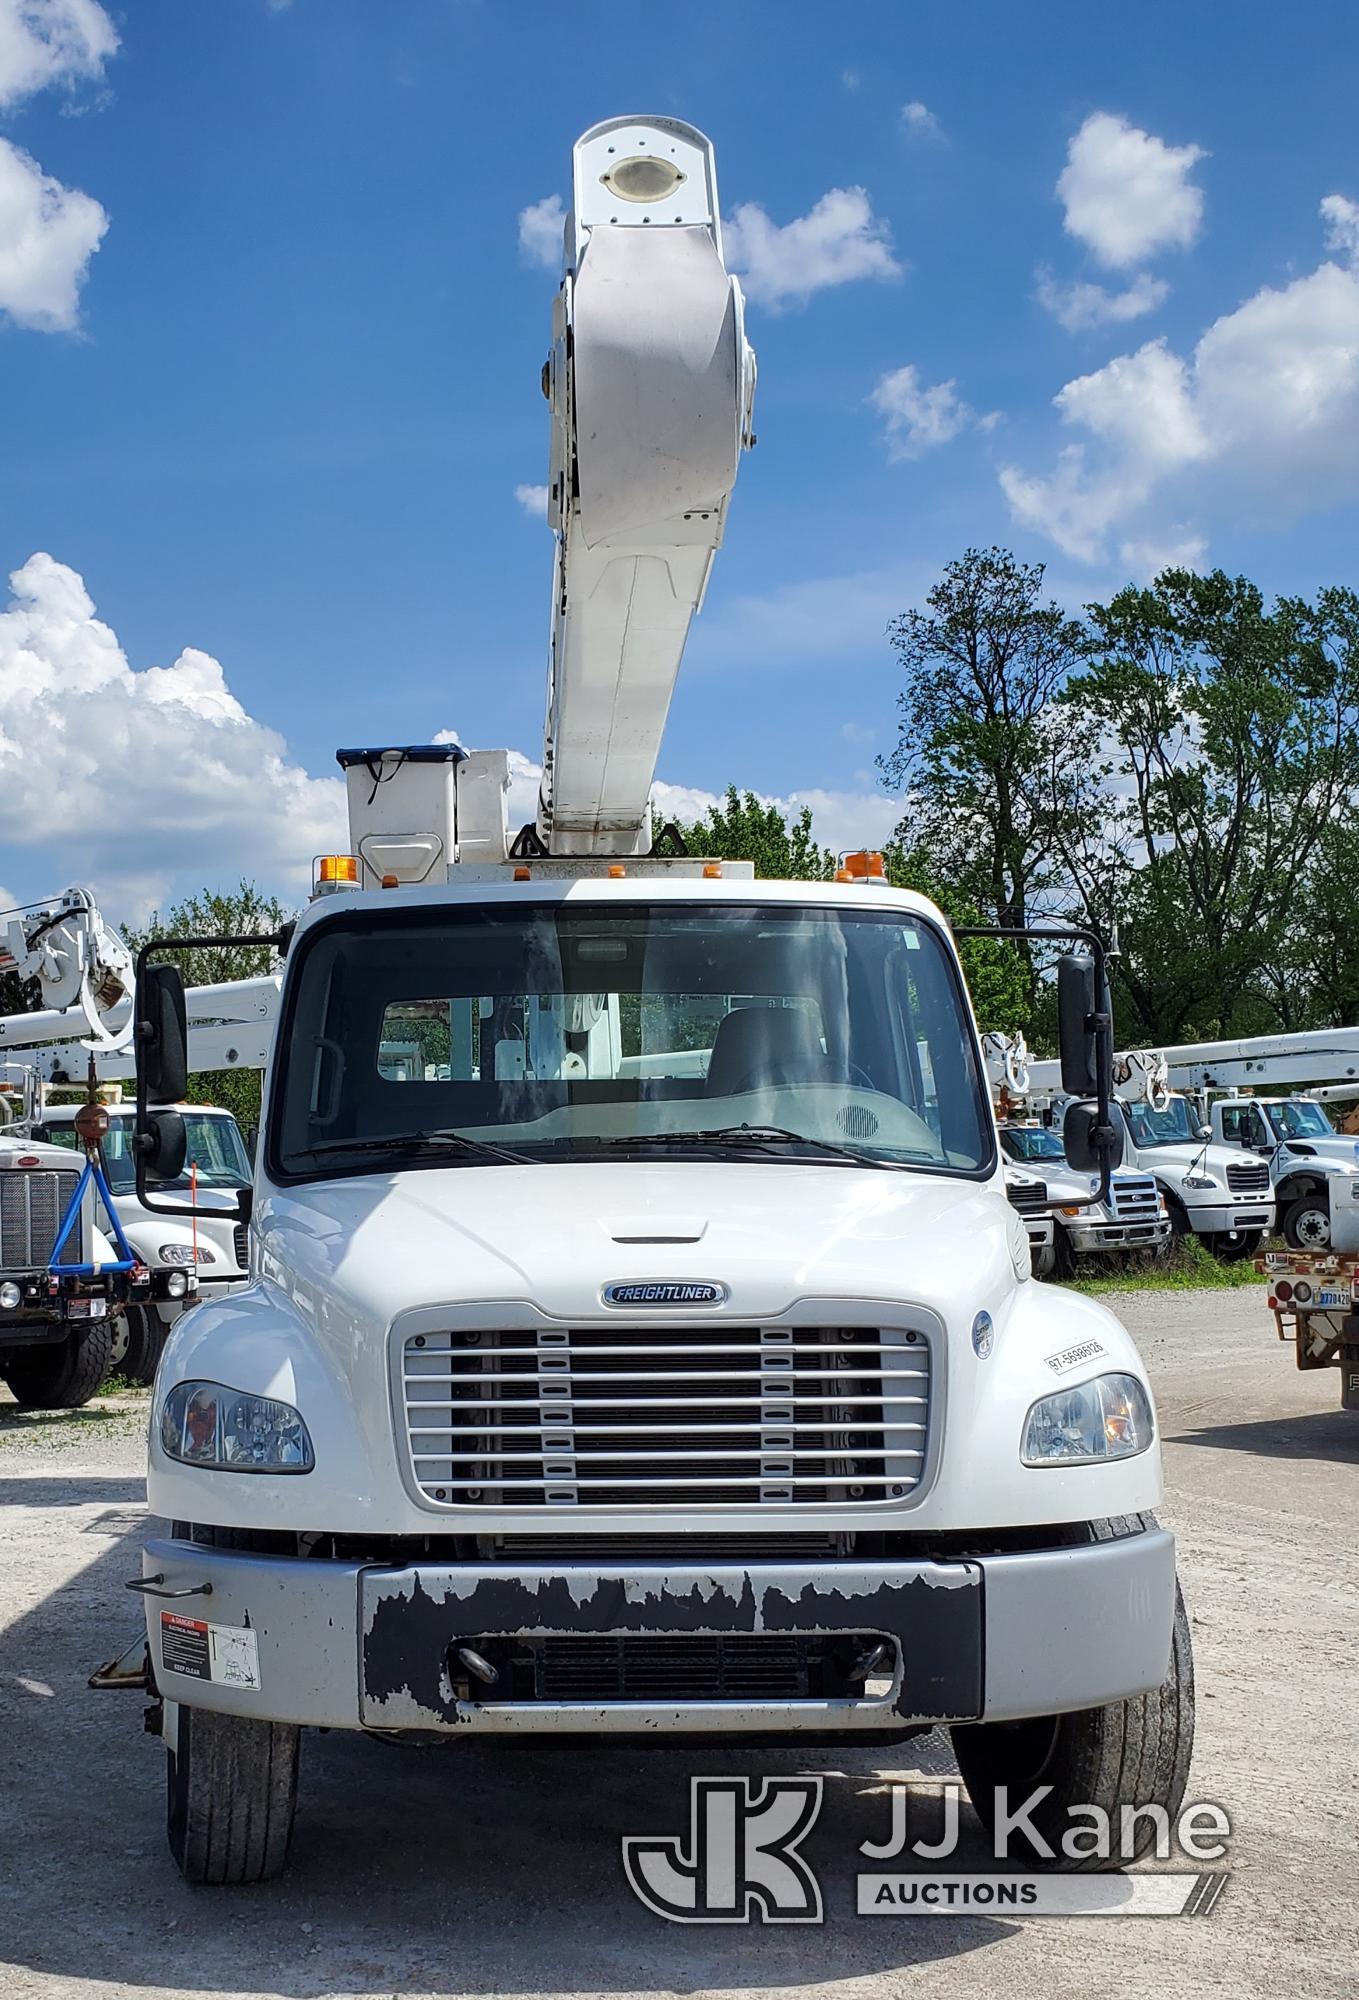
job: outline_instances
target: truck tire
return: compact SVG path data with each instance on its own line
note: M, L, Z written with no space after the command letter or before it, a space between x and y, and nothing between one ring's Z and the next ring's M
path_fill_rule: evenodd
M1194 1695L1191 1641L1187 1618L1177 1584L1170 1673L1160 1689L1091 1710L1027 1721L954 1727L951 1733L958 1766L974 1807L989 1835L995 1835L995 1787L1004 1787L1013 1813L1036 1788L1052 1787L1027 1817L1055 1853L1049 1860L1019 1828L1010 1842L1010 1858L1028 1867L1094 1872L1119 1868L1153 1848L1157 1829L1145 1817L1136 1823L1134 1854L1117 1851L1122 1806L1161 1806L1173 1828L1185 1792L1193 1741ZM1096 1806L1109 1815L1113 1838L1111 1855L1065 1854L1061 1837L1070 1830L1083 1848L1090 1844L1090 1820L1067 1815L1075 1806Z
M1331 1230L1329 1202L1325 1192L1300 1197L1289 1205L1283 1216L1282 1231L1286 1243L1292 1248L1308 1251L1324 1251L1330 1248Z
M1075 1278L1078 1260L1072 1247L1068 1233L1059 1222L1054 1224L1053 1260L1052 1273L1058 1282L1065 1283Z
M132 1304L126 1307L125 1314L128 1331L127 1347L121 1371L132 1382L145 1386L152 1384L167 1339L169 1328L153 1306Z
M0 1370L20 1407L28 1409L75 1409L83 1406L95 1395L108 1373L114 1338L112 1322L108 1318L84 1323L70 1331L62 1342L12 1353Z
M1220 1232L1204 1239L1207 1248L1221 1262L1230 1264L1243 1261L1255 1255L1264 1241L1264 1233L1261 1229L1231 1232Z
M232 1887L276 1878L285 1867L295 1814L300 1732L298 1727L179 1705L167 1769L167 1834L172 1855L186 1881L196 1885Z

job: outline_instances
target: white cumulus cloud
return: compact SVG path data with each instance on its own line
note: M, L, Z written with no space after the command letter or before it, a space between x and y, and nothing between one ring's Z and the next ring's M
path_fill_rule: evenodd
M531 264L554 270L558 269L562 261L565 212L560 195L552 194L520 211L518 218L518 239L521 255Z
M939 121L933 112L921 101L913 100L903 105L900 114L900 122L907 131L919 136L939 136L941 132Z
M1060 452L1054 471L1034 476L1009 466L1000 475L1016 519L1046 534L1071 555L1087 560L1102 559L1113 536L1124 536L1127 549L1164 540L1168 531L1156 514L1168 504L1179 516L1186 494L1221 505L1240 492L1267 495L1276 519L1359 494L1359 270L1330 260L1281 288L1266 286L1208 327L1187 359L1158 340L1066 384L1055 399L1060 418L1079 438ZM1331 248L1347 249L1350 211L1331 197L1321 206ZM1175 542L1198 542L1199 530L1181 523L1172 531Z
M37 893L88 880L116 918L137 919L175 890L251 877L294 898L304 894L313 855L344 844L345 813L341 781L311 778L289 755L282 737L248 714L230 690L218 661L189 647L170 666L134 670L110 627L100 620L80 574L40 552L11 575L12 600L0 614L0 846L6 851L5 874L13 880L18 862Z
M1040 302L1067 331L1080 331L1107 324L1124 323L1158 309L1167 296L1169 289L1166 281L1141 272L1122 290L1112 290L1099 284L1085 281L1059 282L1048 270L1040 270L1037 296Z
M1323 198L1320 204L1320 211L1325 227L1325 246L1350 261L1359 260L1359 203L1341 194L1333 194Z
M1055 190L1065 209L1065 228L1109 268L1132 268L1165 248L1188 249L1196 239L1202 223L1204 196L1190 178L1194 166L1206 155L1196 144L1176 147L1108 112L1097 112L1088 117L1069 143L1067 163Z
M907 365L882 375L868 400L884 419L889 455L894 459L916 459L926 451L949 442L974 421L972 409L957 394L956 380L925 386L915 365Z
M80 288L92 257L108 228L108 217L100 203L82 192L67 188L44 172L32 158L6 140L0 139L0 310L17 326L36 331L69 331L77 325Z
M751 202L738 206L724 226L724 241L728 264L740 274L747 297L776 311L791 302L802 303L820 290L863 279L895 279L903 270L892 251L889 224L874 215L867 190L857 187L829 189L806 214L782 226L774 223L764 208Z
M549 494L547 485L519 484L514 488L514 497L526 514L533 517L546 518Z
M0 107L6 107L46 88L99 80L105 63L120 45L113 22L97 0L0 0Z

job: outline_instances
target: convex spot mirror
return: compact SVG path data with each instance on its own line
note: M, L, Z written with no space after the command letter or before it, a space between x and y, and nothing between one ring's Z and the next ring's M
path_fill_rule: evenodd
M1121 1163L1123 1155L1123 1136L1121 1124L1117 1117L1107 1126L1101 1126L1097 1102L1079 1102L1067 1106L1063 1124L1063 1148L1068 1164L1077 1172L1099 1174L1107 1167L1111 1171Z

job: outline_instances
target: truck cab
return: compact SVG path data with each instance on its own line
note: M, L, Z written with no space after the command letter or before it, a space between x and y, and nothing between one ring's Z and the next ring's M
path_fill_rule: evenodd
M1264 1161L1214 1137L1212 1128L1203 1124L1190 1100L1179 1092L1167 1092L1157 1105L1143 1098L1117 1100L1125 1135L1124 1164L1153 1177L1164 1198L1174 1234L1197 1233L1215 1255L1232 1262L1254 1255L1275 1224L1275 1198L1269 1167Z
M1290 1248L1323 1251L1331 1246L1337 1203L1347 1211L1359 1201L1359 1141L1338 1132L1321 1104L1305 1098L1232 1097L1215 1100L1209 1113L1215 1142L1267 1164L1278 1211L1280 1230Z
M164 1700L171 1848L193 1880L281 1868L304 1726L447 1738L589 1731L657 1742L678 1732L882 1742L949 1725L980 1811L1024 1743L1060 1798L1080 1781L1095 1736L1160 1742L1161 1789L1183 1787L1186 1652L1170 1538L1154 1521L1162 1490L1151 1391L1133 1342L1096 1301L1033 1287L1024 1224L1010 1205L975 1029L948 927L925 899L877 883L756 883L732 869L642 863L568 877L344 894L313 904L291 941L254 1181L252 1283L200 1305L172 1326L155 1388L148 1491L151 1512L178 1525L146 1546L143 1569L152 1682Z

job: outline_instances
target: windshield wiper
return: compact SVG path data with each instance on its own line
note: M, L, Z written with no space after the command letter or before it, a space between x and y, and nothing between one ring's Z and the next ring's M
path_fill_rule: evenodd
M696 1130L686 1129L616 1135L602 1135L577 1141L583 1146L613 1149L646 1145L749 1148L768 1152L783 1146L795 1144L814 1148L817 1153L841 1159L858 1167L897 1166L897 1162L874 1158L853 1149L773 1125L740 1125Z
M527 1156L446 1129L322 1141L314 1145L296 1149L300 1157L317 1157L348 1152L434 1150L448 1149L484 1159L518 1164L532 1163Z

